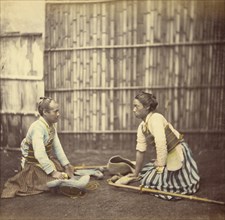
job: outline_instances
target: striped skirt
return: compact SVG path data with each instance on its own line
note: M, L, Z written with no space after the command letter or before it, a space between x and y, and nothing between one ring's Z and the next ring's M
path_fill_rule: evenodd
M146 188L150 188L163 191L181 194L192 194L196 192L199 188L199 183L200 179L197 166L192 156L192 153L187 144L184 141L182 144L184 159L182 168L176 171L168 171L166 166L163 172L159 174L156 170L153 163L149 163L144 166L141 172L141 178L142 176L141 184ZM158 194L153 194L157 197L167 200L173 200L180 198L168 195Z
M19 173L7 180L7 181L4 186L1 196L1 198L12 198L18 195L19 196L25 196L38 194L46 191L50 191L46 184L48 182L54 180L54 178L49 175L48 175L38 166L36 164L26 163L24 167ZM51 158L51 159L55 166L58 171L63 171L63 169L59 162L55 158Z

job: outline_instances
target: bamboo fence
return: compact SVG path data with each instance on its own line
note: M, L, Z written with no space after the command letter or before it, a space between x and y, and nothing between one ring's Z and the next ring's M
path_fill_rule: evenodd
M225 56L225 33L224 22L225 6L223 1L134 1L75 1L67 2L47 1L46 8L45 72L45 88L46 94L57 99L61 107L61 119L58 125L59 132L64 140L71 140L70 146L74 144L72 140L76 135L78 143L86 149L89 142L93 145L99 139L100 148L112 147L112 142L120 149L124 149L128 145L135 145L135 134L139 121L132 115L132 105L133 99L137 93L142 90L154 93L159 101L159 109L174 126L181 131L188 134L202 134L207 142L210 134L224 135L225 121L224 109L225 105L225 76L224 72Z
M0 87L1 91L0 96L0 121L1 125L0 134L1 138L0 143L1 148L19 148L21 141L24 137L31 123L37 118L38 114L36 110L37 108L37 102L40 96L43 96L44 92L43 65L43 47L42 34L38 33L9 33L0 35L0 39L1 57L0 55L1 73L0 78L1 82Z

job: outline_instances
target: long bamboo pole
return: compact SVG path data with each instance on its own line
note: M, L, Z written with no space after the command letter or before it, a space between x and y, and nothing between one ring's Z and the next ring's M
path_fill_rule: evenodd
M76 170L85 169L96 169L100 168L104 169L107 168L107 165L82 165L78 166L74 166L75 171Z
M146 192L160 194L168 195L176 197L180 197L181 198L193 200L212 203L223 205L225 205L225 202L221 201L218 201L205 198L201 198L196 196L180 194L176 193L169 192L153 189L148 188L144 188L143 186L138 187L136 186L125 185L113 183L112 181L108 180L108 184L113 186L121 188L125 188L135 190L142 192Z
M87 165L84 164L80 165L74 166L74 169L96 169L100 168L105 169L107 168L107 164L101 165ZM135 161L131 161L131 163L135 164L137 162Z

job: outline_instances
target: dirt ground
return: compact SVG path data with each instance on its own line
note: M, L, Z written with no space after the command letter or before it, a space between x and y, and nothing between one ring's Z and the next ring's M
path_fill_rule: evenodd
M107 184L107 179L111 176L105 171L103 180L91 180L99 182L99 187L95 190L89 190L83 198L70 198L66 196L49 193L45 193L33 196L25 197L18 197L11 199L0 199L0 220L30 220L48 220L68 219L81 220L141 220L194 220L225 220L225 206L209 203L189 200L185 199L177 201L167 201L157 198L150 194L125 189L115 188ZM201 186L196 196L221 201L225 201L225 150L218 150L193 152L199 168L201 179ZM105 165L111 156L119 154L124 157L135 160L135 153L121 152L104 152L100 154L98 151L86 153L73 153L68 156L70 160L75 165L83 164L88 165ZM1 191L6 180L17 172L19 164L20 152L7 152L1 151Z

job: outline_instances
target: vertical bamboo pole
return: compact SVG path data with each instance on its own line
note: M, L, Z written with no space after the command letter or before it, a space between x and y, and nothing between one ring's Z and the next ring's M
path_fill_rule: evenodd
M86 118L85 106L85 102L84 95L85 91L83 89L85 86L85 50L80 50L79 53L80 59L79 74L80 82L80 86L78 87L82 88L79 90L80 110L80 116L79 114L80 122L80 129L83 131L85 131ZM79 18L80 27L79 34L79 47L83 47L84 45L84 21L83 23L84 11L83 9L84 5L80 3L79 8L80 15ZM82 138L84 137L82 134Z
M101 45L101 10L100 5L97 4L97 23L96 27L97 45ZM102 52L103 51L99 50L97 52L97 87L100 87L101 85L101 58ZM101 100L100 91L97 91L97 104L96 102L97 110L97 121L101 123L99 123L98 124L98 130L101 130L101 124L102 124L101 119Z
M157 57L156 62L156 69L155 76L156 82L155 80L155 85L163 85L164 83L163 71L165 71L165 62L163 53L163 48L161 47L157 47L159 48L155 48L156 52L157 52L156 57ZM158 41L158 37L160 29L160 16L159 16L162 10L161 3L162 2L155 2L154 7L154 36L154 42ZM165 103L163 92L158 92L157 90L154 92L159 99L162 104ZM160 104L160 109L162 109L161 105ZM163 70L162 72L162 68L163 66Z
M72 20L73 20L71 7L68 7L67 9L68 15L67 19L68 19L68 38L68 47L72 47L72 39L71 34L73 33L72 26ZM68 70L69 74L68 82L69 80L69 88L73 88L73 53L71 50L69 53L69 58L68 60L69 66ZM70 100L69 101L69 113L68 118L69 116L69 130L72 131L74 126L73 123L73 104L73 92L70 92L69 95Z
M212 80L212 68L211 66L213 62L213 53L212 55L213 49L211 45L209 47L209 62L208 60L209 65L207 71L208 69L208 79L206 83L209 85ZM206 113L206 117L209 122L212 120L210 120L211 118L210 110L209 106L211 106L210 103L211 96L211 92L210 88L207 89L208 97L207 104ZM207 123L207 129L210 129L210 123Z
M93 23L92 27L93 45L97 45L97 32L96 28L97 22L97 6L95 3L93 6L93 20L92 18ZM97 129L97 96L96 91L93 91L93 107L92 105L93 111L93 130L96 131ZM93 67L92 66L93 76L93 86L96 87L97 85L97 52L95 48L93 51L93 59L92 63Z
M72 37L72 43L73 47L76 47L77 43L76 37L77 25L77 18L76 9L77 5L74 5L72 8L72 25L73 23L72 29L72 33L71 31ZM77 93L75 90L73 93L73 127L73 131L77 131L78 129L77 112L77 104L78 106L77 99ZM72 88L78 88L77 77L77 52L75 51L73 51L73 84Z
M55 56L54 57L54 61L56 68L55 75L54 79L55 77L54 87L52 88L56 88L60 86L59 85L60 77L59 79L60 73L60 53L58 52L53 52ZM59 36L60 22L60 11L58 7L56 10L56 15L55 30L55 34L54 47L58 47L59 42L58 40ZM58 123L58 127L61 131L62 130L63 124L63 119L61 116L61 121L60 119ZM57 99L57 100L61 106L60 97L58 94ZM61 115L63 115L63 107L61 110Z
M86 46L86 35L85 37L86 22L85 17L86 19L85 4L81 4L81 8L80 10L81 14L80 18L81 28L80 32L82 33L80 35L82 39L81 41L81 45L79 46L83 47ZM86 54L87 51L86 50L82 50L81 53L81 72L82 84L82 88L84 88L86 87L87 75L86 63L87 59ZM85 90L81 90L81 94L82 106L82 113L81 117L82 117L83 129L85 132L88 128L87 127L87 113L86 96L86 92Z
M120 8L118 8L118 19L117 23L118 25L117 31L118 36L117 39L118 39L117 44L122 45L122 35L121 33L123 29L122 28L123 21L122 18L123 18L122 15L121 7L123 11L122 3L120 2L118 2L118 6L120 6ZM124 86L123 85L122 76L122 55L121 50L123 49L119 49L117 50L118 56L117 75L117 79L116 79L118 83L117 85L120 87ZM121 119L118 122L118 129L121 130L121 124L120 122L122 118L122 110L121 99L122 101L121 91L117 91L118 93L118 106L119 104L118 111L118 119ZM119 135L120 137L121 139L121 135Z
M167 34L166 34L168 31L168 24L167 22L168 18L169 18L167 10L167 4L161 3L161 7L160 5L161 11L158 17L159 17L160 28L161 30L159 36L159 37L162 41L160 42L167 42ZM165 67L162 66L162 77L164 78L163 83L165 85L169 85L169 60L170 48L163 48L162 50L162 54L164 62ZM170 92L169 90L165 90L164 93L164 99L165 99L164 103L164 107L163 111L167 119L169 118L168 116L168 112L169 104L170 100L168 99L168 95ZM165 19L166 17L167 19Z
M190 4L189 2L185 2L184 5L184 12L183 27L186 27L184 35L184 41L187 42L189 41L190 25L190 19L191 21L189 14L190 8ZM185 55L186 66L184 69L185 72L183 72L183 84L184 86L188 86L188 82L190 71L191 61L190 57L190 53L191 47L190 46L185 48ZM186 91L184 88L183 93L183 101L180 109L184 108L182 113L183 117L182 125L180 122L179 126L182 127L186 127L187 115L186 107L187 99L186 97L189 92L186 88Z
M188 59L188 63L187 80L187 86L191 86L192 84L192 74L194 66L193 62L194 60L193 53L194 47L192 46L189 47ZM188 33L188 38L189 42L191 42L193 41L194 23L193 21L194 17L194 3L192 2L190 2L189 15L189 23L188 28L189 26ZM185 117L186 119L185 123L186 129L189 128L190 116L190 96L191 92L190 90L186 90L186 96L185 101L186 99Z
M167 66L165 56L164 48L158 48L159 52L159 56L157 61L158 71L158 80L157 85L165 85L165 74ZM163 36L161 37L161 29L162 25L161 20L161 14L163 10L162 6L162 2L160 1L156 3L155 12L156 21L154 25L156 27L154 31L155 33L155 38L158 42L161 38L162 40L161 42L164 42ZM162 102L162 103L166 103L166 101L164 95L164 91L158 94L161 94Z
M64 87L69 88L70 88L70 68L69 70L70 61L69 57L70 57L69 51L66 51L64 54L63 58L64 60L64 69L62 73L63 76L64 74ZM65 4L64 12L64 16L63 18L65 25L65 35L63 36L65 48L69 46L68 42L69 38L68 33L69 35L68 30L69 23L68 20L69 15L68 8L68 4ZM69 126L70 122L69 118L70 102L70 93L66 92L65 94L65 98L66 102L64 102L67 106L66 110L65 125L66 123L65 129L68 130L69 130Z
M153 42L153 15L154 17L152 10L151 11L151 6L152 2L148 1L146 3L146 10L147 10L145 18L146 24L146 44L154 43ZM145 68L143 80L144 80L144 86L148 87L146 86L152 85L152 61L153 61L152 56L152 50L148 47L146 47L145 52L146 50L145 61ZM149 79L150 77L151 79Z
M122 16L122 45L126 45L127 43L127 1L123 1L122 9L123 7ZM122 120L122 129L126 128L126 91L124 90L121 91L122 95L122 116L121 114ZM126 59L127 59L126 55L127 49L124 49L120 52L122 52L122 87L125 87L126 85Z
M152 21L153 19L152 32L153 44L154 44L157 32L157 29L160 29L155 27L158 27L158 22L157 15L159 7L159 2L154 1L152 5ZM155 66L154 64L155 69L153 81L154 85L159 85L160 79L160 68L159 64L161 48L159 47L154 49L155 53L154 58L155 56ZM157 93L159 94L155 94L159 97L159 100L163 101L162 97L161 99L161 94L163 93ZM153 93L157 92L158 91L153 91Z
M58 43L58 47L60 48L64 46L63 40L65 35L65 31L64 14L64 5L61 5L59 8L59 28ZM58 81L59 87L57 88L64 88L65 84L64 66L64 56L65 52L59 52L59 62L60 66L58 76ZM62 116L63 114L62 121L62 130L66 130L66 109L64 108L62 108ZM60 95L60 105L63 106L63 100L66 100L65 93L66 92L62 92Z
M101 126L101 130L106 130L106 122L107 118L106 117L106 91L103 91L101 94L101 102L102 100L101 107L101 122L102 122ZM106 33L107 29L106 31L106 4L102 4L101 12L102 20L102 45L106 45L107 34ZM102 68L100 72L101 76L102 76L101 85L104 89L106 86L106 50L104 49L103 48L101 61L102 67Z
M49 83L47 82L50 82L49 77L49 76L51 73L51 53L45 53L44 56L44 77L47 89L48 87L49 89ZM49 14L50 14L49 10L49 6L47 3L46 7L46 11L45 9L46 15L46 23L45 34L46 32L45 48L46 48L48 44L48 47L50 47L50 41L49 41L51 34L52 30L50 29L52 29L52 25L49 18Z
M53 78L52 82L53 82L54 87L50 87L52 88L56 88L58 86L57 83L59 71L59 53L55 52L53 52L53 62L55 65L55 69ZM53 30L53 34L54 38L53 39L54 47L57 47L58 31L57 31L59 28L59 10L56 10L54 14L55 14L55 22Z
M84 69L85 72L84 77L84 87L90 87L90 74L91 76L90 69L90 50L84 50L84 59L83 57ZM85 129L86 130L88 131L90 128L90 95L89 97L90 91L83 91L84 97L84 109L86 110L85 117L86 118ZM84 46L87 46L89 43L88 38L89 36L87 35L88 31L88 21L89 21L88 17L89 15L88 6L89 5L85 4L83 6L83 16L84 34Z
M92 17L93 13L93 9L92 5L86 5L87 7L88 16L87 21L87 45L93 45L92 36L93 30L92 25L93 27L93 21ZM94 86L93 81L93 74L94 76L93 69L93 62L94 64L93 57L93 50L89 50L88 53L88 66L89 72L88 70L89 76L89 82L87 86L89 87L93 87ZM90 109L89 110L89 114L88 114L90 119L89 128L89 130L93 130L93 91L90 91L86 94L88 94L89 100ZM91 140L91 135L89 135L89 139Z
M65 43L65 47L68 48L69 48L70 44L69 42L70 40L70 35L69 37L70 33L69 27L70 27L69 19L70 15L69 14L69 5L67 4L65 4L65 10L64 14L65 18L64 17L65 21L65 40L64 38Z
M217 94L220 94L219 89L215 88L210 90L212 91L211 94L212 94L211 99L212 101L209 103L214 103L211 106L213 114L211 115L213 116L212 119L211 124L209 120L209 122L211 127L215 128L216 130L217 126L217 122L219 118L219 112L221 100L217 97L220 96ZM220 85L219 79L220 81L220 76L219 65L220 67L219 60L220 59L219 52L220 50L216 49L218 50L215 50L215 62L214 71L215 69L214 78L214 82L215 83L211 82L212 87L214 85ZM217 114L214 113L217 112Z
M84 87L90 87L90 75L92 75L90 72L90 52L91 51L87 50L85 51L84 52L84 60L83 60L85 68L84 70L85 72L84 83ZM84 3L83 8L83 16L84 34L84 46L86 46L89 44L88 39L88 37L91 35L88 35L89 31L89 29L88 25L90 13L88 9L88 5ZM86 121L85 126L85 130L90 130L90 91L84 91L84 97L85 103L84 103L86 111L85 115Z
M155 38L157 41L166 42L163 40L166 40L162 37L165 37L161 34L162 26L162 21L163 5L164 3L161 1L160 1L156 2L157 7L156 5L156 8L157 12L156 10L156 16L155 14L157 21L154 25L155 25Z
M192 65L190 77L191 82L190 86L193 85L195 85L195 74L197 69L198 59L197 52L198 54L198 48L197 46L193 46L192 49ZM192 123L193 121L192 116L192 112L193 98L194 92L190 90L189 91L189 101L188 105L189 109L188 115L189 113L188 119L189 117L188 124L188 128L192 128ZM198 10L197 9L198 3L196 2L191 2L192 6L191 14L193 21L198 16L197 14ZM196 29L197 29L201 28L199 27L197 22L193 22L192 24L192 28L191 32L192 42L194 39L194 33L196 33ZM201 106L199 106L199 109L201 109ZM201 121L201 118L200 119Z
M128 31L127 40L127 44L130 45L132 44L132 18L133 14L132 11L133 7L133 3L132 2L128 2L127 11L127 23ZM130 113L130 109L133 107L130 105L131 99L131 91L129 90L127 91L126 92L126 99L125 97L126 104L125 109L126 107L126 113L125 117L126 125L125 124L126 129L131 129L131 119L132 115ZM126 79L127 85L128 86L132 86L132 77L131 79L132 73L132 50L134 49L129 49L128 47L127 52L128 53L127 60L126 71L126 75L127 81Z
M133 1L133 17L132 21L133 25L133 44L137 44L137 30L138 14L138 5L137 1ZM137 84L136 77L137 79L137 49L135 48L133 49L132 64L132 85L136 86ZM132 127L133 127L135 122L133 118L134 118L132 114L131 119L132 117ZM133 101L133 99L134 97L131 98L131 104ZM132 92L131 90L131 94L133 94ZM132 107L134 105L130 106Z
M171 43L172 43L171 36L171 31L173 23L172 16L172 4L171 2L167 2L165 3L166 11L166 16L171 19L167 19L164 21L166 26L166 37L165 35L166 42ZM168 53L168 67L167 80L166 82L168 86L171 86L172 77L173 69L173 48L171 47L166 50L168 50L167 55ZM172 122L172 112L171 108L172 96L172 90L168 90L167 95L167 101L166 105L167 109L167 117L168 121Z
M208 102L210 103L207 107L207 113L210 112L209 116L210 116L207 121L207 127L212 128L214 127L214 121L217 120L215 116L216 115L218 115L214 113L216 112L214 108L215 108L216 103L215 100L217 101L216 94L216 90L215 88L213 89L208 88L208 92L209 96L208 97ZM217 48L218 47L214 46L213 51L213 55L214 59L212 61L213 76L209 82L210 87L211 86L218 83L216 79L218 78L217 73L218 75L217 68L217 54L216 50ZM216 22L212 22L211 24L213 27L214 30L215 23ZM216 33L213 35L212 33L213 38L215 37L216 39ZM216 17L213 18L216 20ZM208 22L207 23L208 25ZM208 26L209 28L209 25Z
M135 15L138 16L135 18L137 18L135 26L136 26L135 32L136 36L136 42L138 43L142 43L142 39L141 38L144 34L141 32L144 28L141 29L142 26L143 28L143 24L141 22L141 18L145 17L141 15L143 15L143 13L139 13L139 11L141 11L142 6L143 2L140 2L136 4L136 11ZM139 72L141 72L143 71L141 67L141 65L144 59L142 55L142 54L144 50L143 48L139 48L141 49L136 49L136 65L134 67L136 66L134 76L134 85L139 85Z
M115 33L115 3L110 3L110 45L114 45ZM113 88L114 86L114 72L115 74L114 65L114 49L110 49L110 88ZM113 90L110 90L110 130L113 130L114 128L114 94Z
M218 114L214 121L213 119L214 124L213 128L214 127L218 129L220 128L219 124L223 124L223 125L225 124L221 122L222 114L220 113L225 112L220 110L225 108L225 106L221 104L223 104L223 102L224 98L223 96L225 91L225 87L223 86L222 89L217 89L217 94L219 94L220 95L216 95L216 101L217 105L215 111L219 113ZM223 85L225 81L221 79L223 79L222 74L225 75L224 73L224 69L222 69L225 60L220 60L223 58L224 54L224 44L222 48L217 45L215 46L219 49L217 49L217 56L218 58L216 59L217 63L216 68L216 73L218 73L218 75L216 85ZM221 11L224 16L225 8L225 7L221 7L221 8L218 12L216 5L214 5L213 8L212 12L215 12L216 15L213 15L217 18L213 21L215 22L220 20L220 13ZM212 2L211 4L215 4L215 3L216 2ZM224 3L223 6L225 6ZM220 36L216 37L219 38L219 37ZM220 121L220 123L217 122ZM217 24L213 24L215 25ZM219 36L219 33L218 34Z
M93 87L94 87L94 58L93 53L94 55L94 50L90 50L89 54L90 66L89 64L90 72L90 86ZM93 123L94 125L93 117L94 113L93 112L93 97L94 91L91 91L89 96L90 98L90 114L89 112L90 118L90 129L88 130L93 130ZM93 7L89 5L88 9L89 13L89 23L88 30L90 34L90 36L93 36ZM89 40L89 44L92 45L93 45L93 38L90 37Z
M175 43L179 43L180 39L180 11L181 9L180 4L177 4L174 11L175 11L175 34L174 32ZM180 63L179 54L179 47L177 46L175 46L175 51L174 49L175 55L175 68L174 72L175 76L174 81L174 86L177 87L179 86L179 74L180 68L179 61ZM174 89L174 100L173 98L174 104L174 109L173 107L174 113L174 126L177 127L178 123L178 110L179 112L178 105L178 97L179 93L178 93L177 89Z
M80 45L80 5L76 5L76 36L75 34L76 42L76 46L79 47ZM80 117L82 113L81 106L82 102L81 104L80 95L80 90L76 91L77 107L76 105L77 110L76 114L77 122L77 128L79 132L81 129L81 121ZM76 76L77 80L77 84L78 88L80 88L82 87L81 82L81 76L80 65L81 59L80 54L82 53L78 50L76 51L77 69Z

